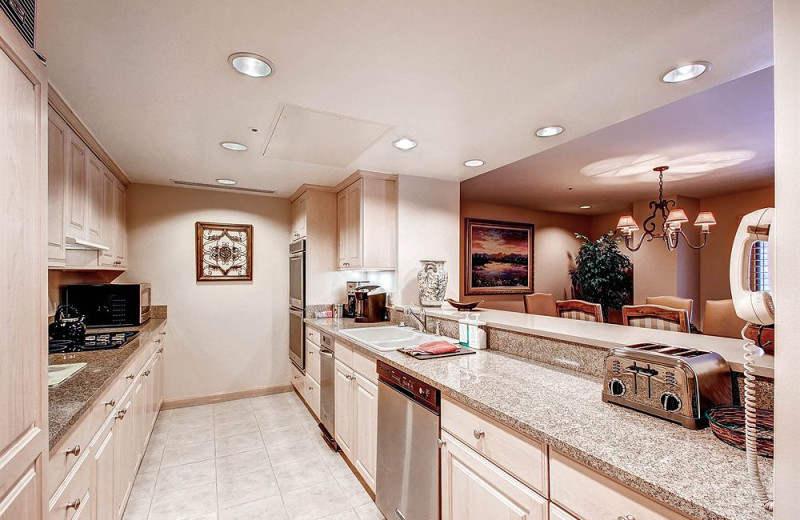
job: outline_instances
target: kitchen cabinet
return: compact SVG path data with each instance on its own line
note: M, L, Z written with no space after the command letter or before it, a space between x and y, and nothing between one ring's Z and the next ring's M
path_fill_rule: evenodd
M47 453L47 352L43 347L46 343L47 278L43 274L47 266L46 229L48 134L46 69L6 16L0 16L0 173L3 194L0 198L0 241L5 245L0 252L0 357L0 408L3 412L0 432L0 520L42 520L46 511L43 470Z
M320 412L320 384L316 381L306 372L305 381L306 385L305 392L305 400L316 418L319 418Z
M304 193L291 204L291 216L292 222L291 239L292 241L301 239L307 237L307 197Z
M88 169L87 180L88 184L87 193L87 241L98 244L104 244L108 243L103 232L104 206L104 167L101 161L90 151L88 154Z
M66 178L66 236L75 239L87 239L88 217L87 211L88 187L88 171L87 166L89 149L75 132L69 132Z
M395 179L378 178L362 176L339 191L337 197L338 269L385 269L390 270L396 268L397 206L397 192Z
M544 520L548 518L548 505L547 500L446 432L442 430L441 476L442 520L483 520L489 518L496 518L526 520Z
M550 520L579 520L556 505L551 502L549 505L549 515Z
M302 372L292 363L290 365L290 371L291 383L300 396L305 399L304 392L304 376Z
M116 228L115 199L117 180L106 167L103 177L103 224L102 222L103 234L107 240L106 244L109 248L100 252L100 266L114 266L115 258L115 251L114 247Z
M356 449L352 461L370 488L374 491L377 465L377 414L378 400L377 395L378 389L377 385L356 371L354 375L355 391L355 443Z
M65 219L66 175L71 130L66 123L58 114L51 110L48 115L48 224L47 228L48 258L48 265L59 266L65 265L66 260L65 237Z
M354 378L354 371L338 359L335 362L335 382L334 386L335 406L335 438L341 450L349 460L353 461L354 432L355 428L355 419L353 402L354 398L353 382Z
M114 208L114 213L112 220L114 223L114 234L112 244L114 259L113 265L118 268L127 268L127 244L126 199L126 187L116 179L114 185L115 189Z
M114 457L115 453L114 446L116 439L116 421L115 417L109 417L94 441L92 448L94 464L95 468L92 485L94 492L94 516L95 520L115 518L115 491L114 487L115 477Z

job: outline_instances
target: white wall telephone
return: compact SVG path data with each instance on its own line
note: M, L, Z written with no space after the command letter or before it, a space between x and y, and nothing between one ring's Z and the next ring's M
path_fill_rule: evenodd
M748 323L742 331L742 337L746 342L744 346L745 407L746 458L749 479L764 507L769 511L773 511L773 503L760 477L758 462L756 439L756 399L754 358L763 354L763 349L744 336L749 323L764 326L774 324L774 303L770 292L774 287L774 263L775 255L774 208L764 208L747 214L743 217L736 234L731 254L730 273L730 283L733 302L737 315ZM770 291L751 291L751 256L754 242L768 240L768 274Z

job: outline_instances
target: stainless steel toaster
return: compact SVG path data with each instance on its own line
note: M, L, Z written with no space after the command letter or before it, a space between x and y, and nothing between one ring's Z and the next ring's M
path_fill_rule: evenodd
M604 402L614 403L679 423L690 429L698 429L706 427L705 411L711 407L732 404L732 378L729 364L717 353L653 343L643 343L611 349L605 357L605 378L602 398Z

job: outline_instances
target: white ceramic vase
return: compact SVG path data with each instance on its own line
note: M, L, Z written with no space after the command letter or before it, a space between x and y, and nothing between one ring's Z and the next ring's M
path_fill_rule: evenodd
M441 307L444 301L448 280L448 274L444 267L445 260L421 260L421 268L417 275L419 294L419 303L424 307Z

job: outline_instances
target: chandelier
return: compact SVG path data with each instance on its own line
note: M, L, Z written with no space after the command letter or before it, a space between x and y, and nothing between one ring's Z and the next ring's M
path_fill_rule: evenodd
M701 249L706 245L710 231L710 226L717 224L712 212L700 212L694 222L694 226L701 226L702 243L696 246L691 243L681 227L689 220L684 210L677 208L674 200L663 200L663 172L667 170L669 166L660 166L653 169L659 173L659 190L658 201L652 200L649 204L653 214L643 221L643 234L636 243L632 233L640 229L632 215L622 215L618 221L617 228L622 234L626 247L631 251L638 251L645 240L649 242L659 238L664 241L668 250L672 251L678 247L682 237L687 246L693 249ZM657 233L656 219L660 215L662 222L660 228Z

